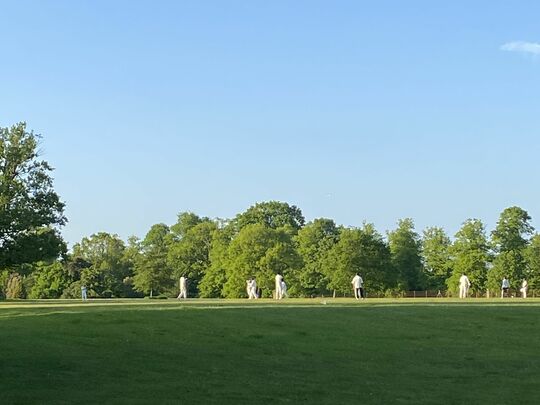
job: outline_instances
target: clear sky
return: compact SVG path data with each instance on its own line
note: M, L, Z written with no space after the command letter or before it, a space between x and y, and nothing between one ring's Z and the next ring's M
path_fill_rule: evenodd
M70 245L98 231L143 237L153 223L174 224L178 212L189 210L203 216L229 218L258 201L279 200L299 206L308 220L323 216L345 225L360 225L364 220L374 223L381 232L394 228L398 218L413 217L419 232L427 226L443 226L452 236L466 218L481 218L491 231L502 209L516 204L527 210L539 229L540 171L540 1L202 1L0 1L0 50L0 127L27 120L29 128L43 135L42 156L54 166L55 188L65 202L69 223L62 231Z

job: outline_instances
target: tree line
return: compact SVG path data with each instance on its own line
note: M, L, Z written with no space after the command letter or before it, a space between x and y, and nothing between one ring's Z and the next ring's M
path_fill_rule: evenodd
M188 212L180 212L174 225L154 224L142 239L131 237L125 242L116 235L103 232L84 237L69 253L58 229L65 224L64 205L53 189L50 166L36 153L39 139L21 123L9 128L0 128L0 284L0 295L5 298L80 298L80 287L86 285L90 297L113 297L172 296L177 294L179 277L188 277L189 296L235 298L246 297L246 279L255 277L264 297L272 296L275 274L281 273L287 282L290 296L303 297L351 293L351 279L358 271L363 277L368 295L396 296L405 291L434 290L456 295L460 274L468 274L472 293L484 294L487 290L498 291L503 277L509 277L513 288L517 288L524 277L532 288L540 288L540 235L532 228L530 215L523 209L515 206L502 211L495 228L489 234L481 220L467 219L452 239L441 227L430 227L418 233L411 218L399 220L396 228L383 235L369 222L357 227L345 227L328 218L319 218L307 223L300 209L285 202L271 201L258 203L229 220L213 219Z

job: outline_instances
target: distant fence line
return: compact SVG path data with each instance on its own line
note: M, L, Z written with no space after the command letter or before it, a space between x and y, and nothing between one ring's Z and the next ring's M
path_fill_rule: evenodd
M436 290L423 290L421 291L411 291L397 292L390 295L383 293L370 293L367 291L367 297L376 298L447 298L449 297L458 298L459 294L448 291ZM496 298L501 297L501 290L489 291L490 290L483 292L471 292L468 294L468 298ZM504 297L513 298L521 298L521 292L517 289L510 289ZM528 298L533 298L540 297L540 290L528 290L527 295Z

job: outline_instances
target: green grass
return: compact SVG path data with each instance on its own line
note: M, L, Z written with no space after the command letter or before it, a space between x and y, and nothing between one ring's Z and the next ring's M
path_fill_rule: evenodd
M323 301L319 300L288 300L275 304L270 301L194 300L182 303L172 300L161 301L125 300L95 301L83 304L75 301L28 301L0 303L0 404L144 404L265 404L269 403L354 404L458 404L473 403L496 404L531 404L540 402L538 383L540 376L540 300L368 300L364 302L342 299Z

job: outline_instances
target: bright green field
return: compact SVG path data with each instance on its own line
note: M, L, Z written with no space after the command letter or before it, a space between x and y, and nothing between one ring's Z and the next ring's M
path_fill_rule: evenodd
M291 300L276 304L269 301L194 300L182 303L172 300L161 301L125 300L95 301L83 304L75 301L40 301L0 302L0 404L269 404L477 404L540 404L540 300L405 300L368 300L363 303L345 299L327 300Z

